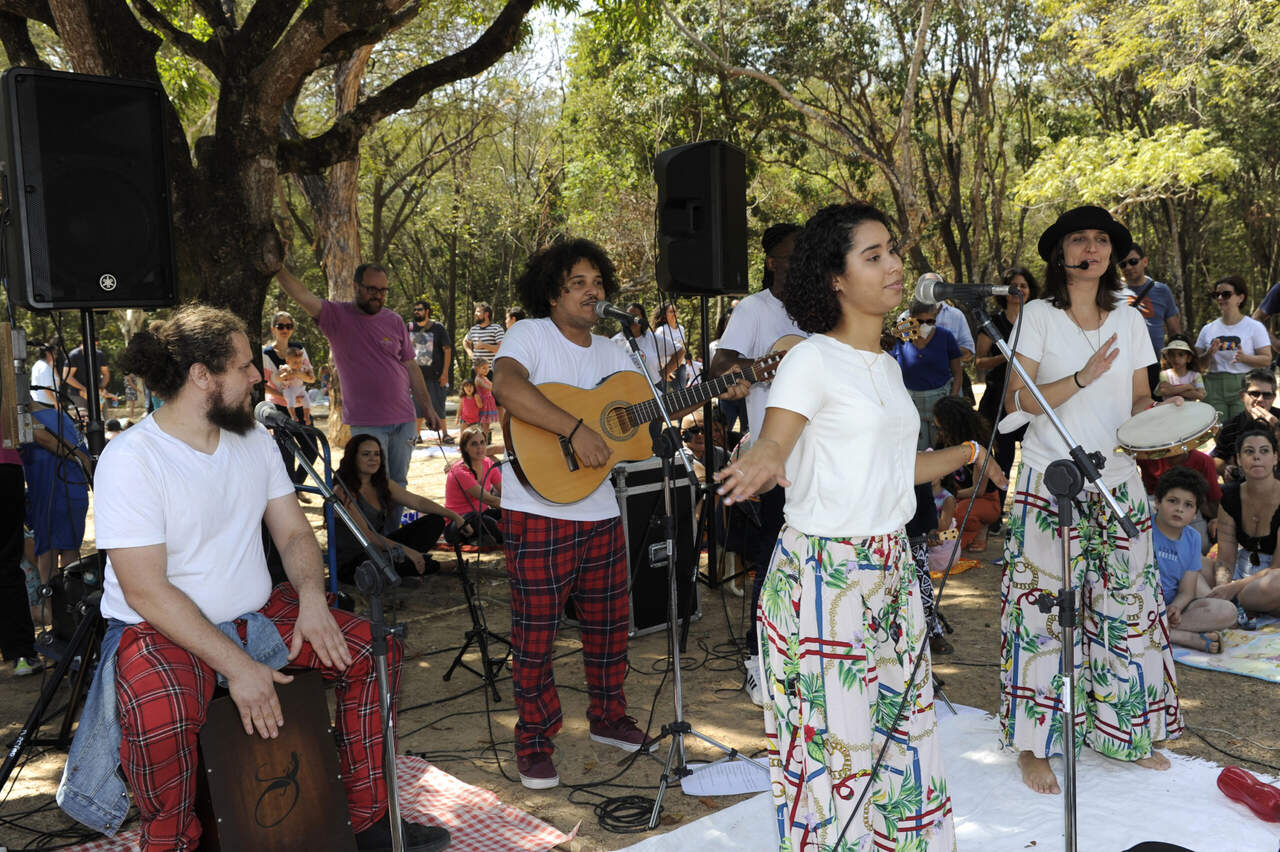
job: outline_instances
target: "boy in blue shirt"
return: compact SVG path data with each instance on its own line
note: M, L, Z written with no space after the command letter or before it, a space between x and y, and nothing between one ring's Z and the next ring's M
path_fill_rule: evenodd
M1219 631L1236 625L1236 607L1229 601L1209 597L1212 566L1202 562L1200 533L1188 525L1197 517L1200 505L1206 496L1207 484L1202 475L1189 468L1175 467L1163 474L1156 484L1153 542L1166 609L1170 642L1210 653L1221 653L1221 637Z

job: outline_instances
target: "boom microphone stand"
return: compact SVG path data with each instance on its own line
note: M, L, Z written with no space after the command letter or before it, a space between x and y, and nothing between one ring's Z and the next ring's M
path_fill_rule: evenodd
M1064 756L1063 792L1065 850L1076 852L1076 809L1075 700L1075 658L1074 639L1077 620L1076 593L1072 586L1069 528L1072 522L1072 501L1083 491L1085 479L1093 485L1128 537L1136 538L1140 532L1101 480L1100 470L1105 463L1100 453L1087 453L1075 440L1016 358L980 303L968 305L979 321L982 329L993 341L1069 448L1068 458L1056 460L1048 466L1043 479L1057 503L1060 533L1062 537L1063 585L1056 595L1044 593L1036 603L1043 613L1057 609L1063 635L1060 669L1063 677L1065 695L1063 732Z
M686 453L679 452L679 436L661 395L650 382L650 390L662 418L655 423L654 452L661 457L665 540L650 547L650 566L665 563L668 581L668 639L671 650L675 716L672 722L661 727L659 735L643 748L650 754L658 741L669 736L671 741L648 826L650 831L657 826L663 798L670 783L722 762L738 759L749 761L767 772L767 766L696 730L684 717L679 636L676 632L679 620L675 509L672 483L673 457L679 456L696 495L699 484ZM687 765L684 739L687 735L695 737L725 753L725 757L694 770ZM627 325L623 334L629 344L633 361L642 374L648 375L636 340ZM697 564L694 559L692 570L696 572Z
M396 781L396 753L395 730L387 662L390 636L403 640L406 632L405 625L388 626L383 616L383 596L386 590L400 584L399 575L383 555L364 534L333 490L305 456L298 442L307 434L324 435L312 427L284 423L276 419L280 415L270 403L263 402L254 412L260 422L286 433L289 439L284 442L293 453L297 463L312 479L326 504L346 526L369 557L356 570L357 587L369 599L373 654L378 685L384 744L384 771L388 802L388 820L394 852L405 852Z

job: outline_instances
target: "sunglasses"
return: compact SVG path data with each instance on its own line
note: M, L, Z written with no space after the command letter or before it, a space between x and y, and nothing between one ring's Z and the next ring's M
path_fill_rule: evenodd
M1212 291L1210 295L1213 298L1217 300L1229 299L1237 295L1232 291L1229 290L1225 291Z
M1132 267L1137 265L1141 262L1141 258L1133 258L1129 259L1121 260L1118 265L1122 268Z
M703 427L699 426L692 426L682 432L682 436L684 440L688 440L693 437L703 435Z
M292 324L280 323L276 323L274 326L275 329L280 330L292 330L295 326Z
M1259 555L1257 551L1250 550L1250 562L1251 566L1255 567L1260 567L1260 559Z
M1278 394L1274 391L1268 391L1249 390L1244 393L1251 398L1257 400L1269 398L1274 399Z

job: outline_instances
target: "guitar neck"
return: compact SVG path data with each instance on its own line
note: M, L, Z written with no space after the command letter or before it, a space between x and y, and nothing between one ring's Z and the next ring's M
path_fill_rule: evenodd
M737 381L740 375L750 383L759 381L754 365L739 371L732 371L722 376L694 386L669 392L662 395L662 404L668 412L682 410L705 402L722 394ZM654 400L650 399L630 406L629 412L633 424L638 425L660 418L662 414Z

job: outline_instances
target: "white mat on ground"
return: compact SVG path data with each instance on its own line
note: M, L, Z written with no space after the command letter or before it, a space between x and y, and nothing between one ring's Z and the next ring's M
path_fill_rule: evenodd
M1174 766L1164 773L1116 763L1085 749L1078 765L1078 849L1094 852L1119 852L1147 839L1179 844L1198 852L1271 852L1280 846L1280 825L1264 823L1217 791L1216 780L1221 766L1165 751ZM1028 849L1053 850L1062 848L1063 807L1061 797L1034 794L1021 783L1013 752L999 750L995 719L973 708L959 707L960 715L939 720L945 765L956 817L958 849L962 852L1023 852ZM652 837L627 849L658 852L676 849L696 849L700 852L772 852L778 848L769 794L762 794L660 836ZM1060 778L1061 759L1052 762Z

